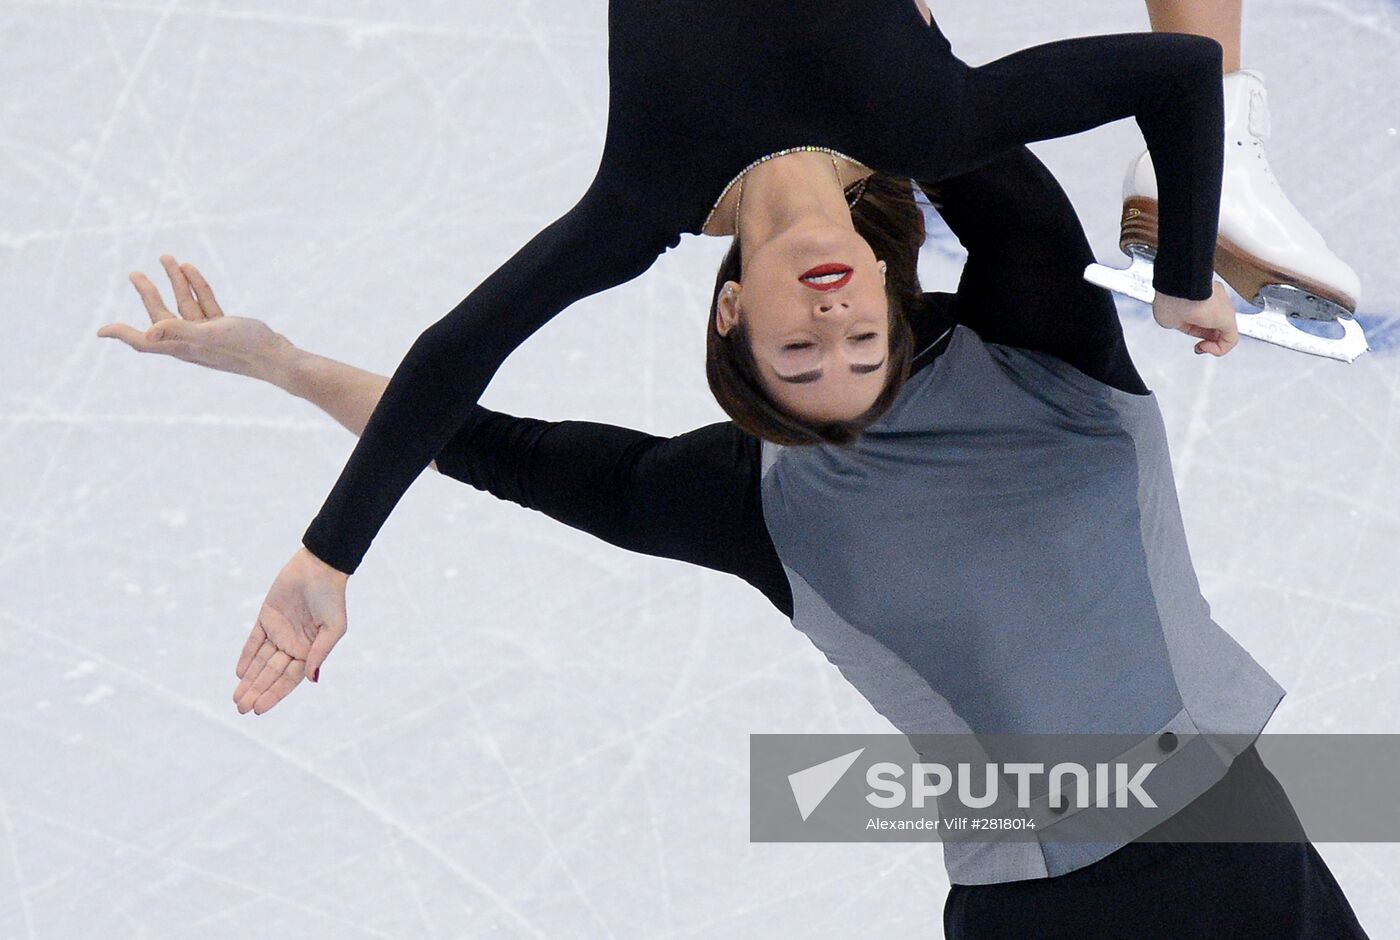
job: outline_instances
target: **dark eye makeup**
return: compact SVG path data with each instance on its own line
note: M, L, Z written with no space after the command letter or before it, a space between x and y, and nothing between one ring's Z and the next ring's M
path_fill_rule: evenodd
M810 341L800 341L786 344L782 347L785 351L800 350L812 348L815 344ZM856 342L867 342L878 338L879 334L875 332L869 332L849 337Z
M778 379L784 382L795 384L804 384L814 382L821 378L823 373L821 369L817 369L790 376L778 375ZM853 365L849 367L851 372L857 374L869 374L878 370L886 363L883 357L879 362L866 365Z

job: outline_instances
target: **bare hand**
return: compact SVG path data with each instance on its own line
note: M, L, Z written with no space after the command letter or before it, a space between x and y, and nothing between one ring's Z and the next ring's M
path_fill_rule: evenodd
M1218 281L1213 284L1212 297L1203 301L1194 301L1156 292L1153 308L1154 319L1165 328L1178 330L1199 339L1194 348L1196 353L1223 356L1236 347L1239 337L1236 313L1223 286Z
M303 547L299 549L277 576L263 604L237 664L236 672L241 681L232 695L240 713L263 714L288 695L308 675L316 682L321 664L347 630L345 591L348 576L323 562Z
M165 305L156 286L139 271L128 276L145 305L152 325L144 332L124 323L107 324L98 330L97 336L117 338L139 352L164 354L221 371L270 380L287 364L295 348L287 339L256 319L225 316L210 286L192 263L180 264L169 254L161 256L160 260L171 282L179 316L171 313Z

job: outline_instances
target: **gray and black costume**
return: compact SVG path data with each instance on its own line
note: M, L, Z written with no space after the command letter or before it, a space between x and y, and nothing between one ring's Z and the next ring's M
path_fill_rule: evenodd
M726 421L668 438L596 423L516 418L481 408L436 457L440 471L628 549L734 573L764 593L896 728L907 733L1131 733L1161 761L1156 773L1181 784L1180 820L1228 790L1246 792L1262 812L1292 816L1287 799L1248 743L1262 729L1285 692L1211 617L1189 557L1161 414L1129 357L1112 299L1080 277L1092 254L1068 199L1042 164L1022 147L977 170L929 187L934 203L969 255L956 293L927 293L911 320L922 354L894 406L852 446L779 447L755 440ZM947 843L949 935L994 936L1235 936L1237 924L1267 924L1271 936L1365 936L1311 843L1206 844L1134 843L1135 831L1114 840L1090 842ZM1206 746L1197 732L1244 735L1231 754ZM1035 933L1059 923L1066 933Z

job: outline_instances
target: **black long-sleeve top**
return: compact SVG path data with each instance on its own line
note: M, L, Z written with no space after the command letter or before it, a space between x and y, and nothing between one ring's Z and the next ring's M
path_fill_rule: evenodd
M1220 46L1202 37L1162 34L1096 36L1040 45L975 68L958 59L937 27L927 25L911 0L744 0L611 0L609 7L609 113L602 154L594 179L576 205L532 239L415 342L394 374L341 475L302 540L313 555L350 574L410 483L474 413L476 402L507 355L572 302L636 278L685 233L698 233L711 206L736 173L763 155L802 144L833 148L880 172L936 183L965 172L1022 143L1069 135L1125 117L1135 116L1152 155L1160 186L1160 244L1154 284L1165 293L1198 300L1209 297L1223 155L1223 111Z
M762 515L760 481L760 442L726 420L669 438L600 423L515 417L474 405L469 419L435 458L441 472L501 498L544 513L565 524L634 552L680 560L736 575L758 589L784 614L793 615L790 586ZM916 370L928 367L942 350L948 329L958 322L976 331L985 341L1050 353L1103 383L1140 396L1148 392L1129 356L1112 297L1079 276L1093 255L1071 204L1048 170L1023 146L978 169L941 183L933 195L938 211L969 253L956 293L929 292L910 319L917 337Z

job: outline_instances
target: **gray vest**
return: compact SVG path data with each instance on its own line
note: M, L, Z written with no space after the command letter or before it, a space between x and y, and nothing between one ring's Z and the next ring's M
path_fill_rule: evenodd
M1212 619L1190 559L1176 495L1165 431L1156 397L1115 390L1048 354L983 342L973 330L957 325L944 354L912 377L890 411L850 448L764 446L762 496L765 519L792 588L795 624L896 729L906 734L1099 733L1141 736L1141 748L1156 748L1181 806L1223 776L1234 756L1263 728L1285 691ZM944 842L949 879L967 885L1053 876L1090 864L1142 833L1123 829L1095 842ZM1247 736L1205 746L1168 749L1163 743L1214 733Z

